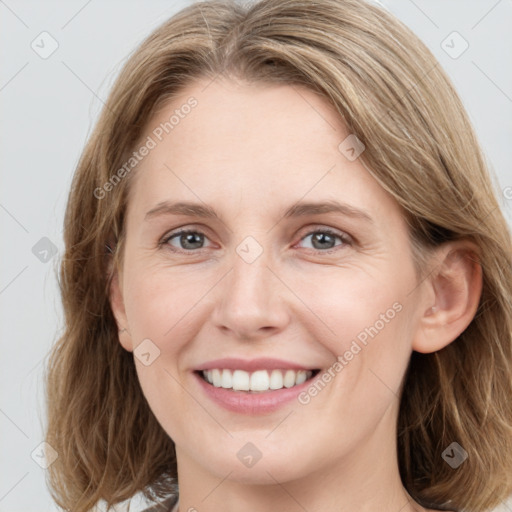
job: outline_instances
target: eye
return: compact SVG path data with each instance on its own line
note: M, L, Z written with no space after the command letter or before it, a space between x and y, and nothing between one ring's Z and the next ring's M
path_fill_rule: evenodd
M204 240L208 240L205 234L200 231L194 230L181 230L170 234L163 239L160 243L160 245L170 245L172 250L175 250L179 252L192 251L203 248Z
M170 233L163 238L159 244L161 246L166 246L175 252L192 252L209 247L204 245L208 238L202 231L188 229ZM305 248L323 252L333 252L338 247L348 245L352 245L352 240L350 236L346 234L337 232L326 228L310 231L307 235L301 238L301 242L310 238L310 247ZM337 239L342 243L335 243Z
M305 247L324 252L332 252L332 249L336 250L335 247L351 245L352 241L348 235L341 233L339 233L329 229L324 228L310 232L300 240L302 241L310 238L311 242L311 247ZM336 239L340 240L341 243L336 244Z

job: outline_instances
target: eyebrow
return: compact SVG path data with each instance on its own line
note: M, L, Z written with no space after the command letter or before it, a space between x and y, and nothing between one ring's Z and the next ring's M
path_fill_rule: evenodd
M339 202L334 200L329 201L315 202L299 202L294 204L281 214L281 218L290 218L327 213L338 213L348 217L363 220L374 225L374 220L369 213L348 204ZM165 215L182 215L221 220L216 211L209 205L190 202L174 202L164 201L159 203L145 214L145 220L149 220L155 217Z

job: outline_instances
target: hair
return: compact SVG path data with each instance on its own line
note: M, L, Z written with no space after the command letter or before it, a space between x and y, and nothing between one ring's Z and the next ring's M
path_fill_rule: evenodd
M59 282L65 318L64 328L50 355L47 377L47 441L59 454L48 470L51 493L58 504L77 512L89 510L101 500L111 506L140 492L154 501L176 493L177 465L174 445L151 411L139 384L132 355L121 347L108 295L114 270L122 264L126 209L135 170L119 180L102 200L95 191L111 179L135 149L154 113L195 80L223 76L252 83L301 85L322 96L339 114L342 121L365 145L360 161L403 210L419 275L426 276L425 256L448 241L471 240L479 249L476 260L482 267L483 289L476 314L464 332L444 349L428 354L413 352L404 378L397 426L397 454L402 482L409 494L420 504L430 508L482 511L496 506L512 492L512 243L509 229L498 202L493 179L466 112L450 80L426 46L400 21L378 6L358 0L265 0L244 5L234 1L213 0L189 5L156 29L135 51L122 68L76 167L65 214L64 227L65 252L60 263ZM455 440L469 453L461 468L454 470L442 459L442 452Z

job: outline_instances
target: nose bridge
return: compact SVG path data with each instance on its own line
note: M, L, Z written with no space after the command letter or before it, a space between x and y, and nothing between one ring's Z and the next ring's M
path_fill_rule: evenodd
M269 282L272 275L268 267L269 259L266 253L259 256L253 260L249 259L245 259L244 255L241 256L237 249L237 255L233 257L233 268L230 278L231 283L230 291L233 292L232 296L238 295L241 298L246 297L258 301L264 297L263 291L271 286Z
M269 268L270 260L270 251L263 250L263 247L254 240L246 239L240 243L232 257L232 268L226 277L225 283L216 306L214 320L218 327L229 330L240 337L247 338L256 337L264 332L268 335L268 331L272 328L276 330L282 329L288 320L288 314L282 296L282 286Z

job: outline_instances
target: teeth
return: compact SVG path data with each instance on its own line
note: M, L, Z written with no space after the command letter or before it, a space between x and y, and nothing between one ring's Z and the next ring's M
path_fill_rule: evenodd
M297 371L291 370L272 370L270 373L266 370L260 370L250 373L242 370L216 369L203 371L202 374L205 380L214 386L237 391L253 391L258 392L281 389L284 387L289 388L303 383L313 375L312 371L301 370Z
M295 383L295 372L292 370L287 370L284 376L283 383L286 388L288 388L292 387Z
M249 373L241 370L235 370L233 373L233 388L238 390L242 390L247 391L251 389L251 379ZM229 371L228 369L223 371Z
M307 380L307 375L305 371L300 371L297 373L295 385L296 384L297 385L301 384Z
M212 370L211 375L212 382L215 387L220 387L221 385L221 374L220 370L217 369L213 369L215 370Z
M259 370L261 371L256 371L251 374L250 381L250 391L268 391L270 383L270 379L267 371L263 370ZM234 387L235 390L238 389Z
M275 370L271 372L269 387L274 390L283 388L283 377L282 372L278 370Z
M223 370L222 371L221 382L221 386L224 388L232 388L232 375L230 371L226 369L225 369Z

